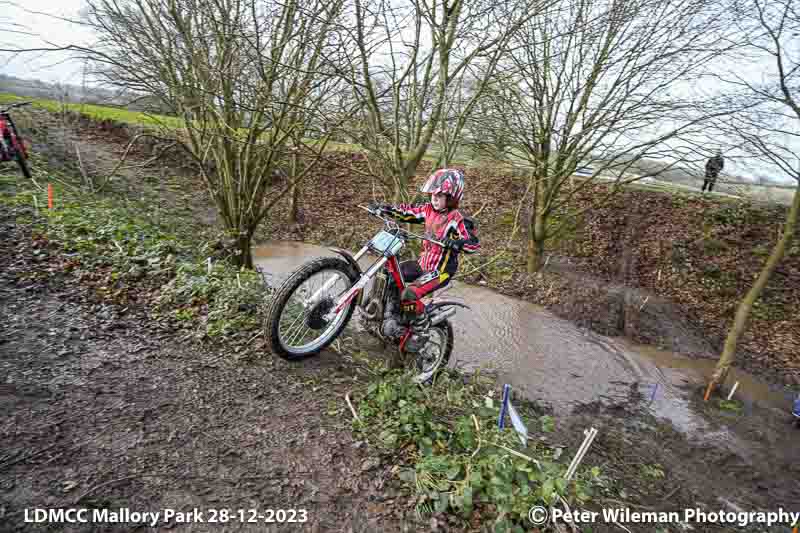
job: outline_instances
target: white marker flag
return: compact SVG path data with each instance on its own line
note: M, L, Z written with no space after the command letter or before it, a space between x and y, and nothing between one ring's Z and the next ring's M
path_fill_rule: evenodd
M509 398L508 405L508 412L515 430L516 430L520 437L523 446L527 445L528 436L528 432L526 427L513 405Z

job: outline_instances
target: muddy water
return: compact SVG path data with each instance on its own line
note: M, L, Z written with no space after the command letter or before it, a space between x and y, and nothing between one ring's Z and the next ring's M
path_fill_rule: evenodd
M706 423L689 408L688 391L700 385L713 368L713 361L693 359L631 343L622 339L601 336L577 327L572 323L554 316L545 309L527 302L504 296L487 289L455 282L438 296L467 303L471 310L460 309L452 321L456 339L451 363L467 370L485 368L495 370L501 379L530 398L549 405L562 413L587 402L624 403L630 401L632 389L643 395L643 401L657 416L669 419L677 427L694 435L706 428ZM270 284L277 284L303 263L314 257L335 255L327 249L302 243L274 242L254 249L254 258ZM782 409L789 405L788 397L744 372L734 371L729 383L740 381L736 397L748 403L757 402Z

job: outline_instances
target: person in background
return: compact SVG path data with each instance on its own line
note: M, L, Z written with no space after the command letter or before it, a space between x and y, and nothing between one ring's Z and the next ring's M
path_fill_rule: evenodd
M705 167L705 177L702 189L702 192L705 192L707 187L708 192L711 192L721 171L724 167L724 159L720 151L718 150L715 156L708 160Z

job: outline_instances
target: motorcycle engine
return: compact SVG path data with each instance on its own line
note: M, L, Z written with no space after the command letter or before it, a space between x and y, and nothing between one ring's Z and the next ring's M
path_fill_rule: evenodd
M408 321L404 319L400 309L399 301L396 296L390 297L387 302L384 314L384 320L382 324L382 334L388 338L399 340L405 332L409 325ZM429 336L427 332L429 323L426 317L419 320L413 324L414 332L408 340L405 346L405 352L419 352L429 340Z
M405 326L401 321L401 317L399 311L399 303L395 295L390 295L387 301L384 311L384 319L382 325L382 334L386 337L395 339L400 337L405 330Z

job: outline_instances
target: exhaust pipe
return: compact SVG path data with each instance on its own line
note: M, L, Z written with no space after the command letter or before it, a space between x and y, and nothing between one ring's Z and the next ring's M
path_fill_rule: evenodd
M452 316L456 313L456 309L452 307L451 308L441 311L437 313L431 317L430 322L432 326L436 325L440 323L446 319Z
M371 299L367 305L366 308L362 308L362 314L366 319L371 321L376 319L380 310L380 303L375 299Z

